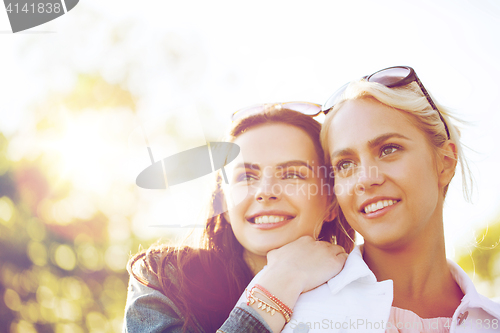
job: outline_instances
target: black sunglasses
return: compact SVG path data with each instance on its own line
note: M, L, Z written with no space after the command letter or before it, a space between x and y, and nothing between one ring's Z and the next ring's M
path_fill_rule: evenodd
M382 84L389 88L392 88L406 85L412 82L417 82L422 92L432 107L438 114L445 127L448 139L450 139L450 134L446 123L441 113L416 74L413 68L406 66L396 66L380 70L368 76L365 76L364 79L369 82L374 82ZM334 107L338 99L348 86L348 84L345 84L330 97L323 106L322 110L325 115Z

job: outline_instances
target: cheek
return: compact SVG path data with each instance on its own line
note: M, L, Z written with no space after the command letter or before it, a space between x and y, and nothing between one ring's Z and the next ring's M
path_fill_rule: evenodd
M399 179L398 182L404 185L404 186L417 192L426 192L431 191L435 187L437 190L438 181L437 170L435 166L434 161L430 160L423 159L416 160L405 168L401 168L392 173L394 179Z
M305 208L305 211L309 212L309 214L314 216L322 220L327 209L328 205L328 201L326 197L322 195L318 195L308 200L303 200L306 204L304 208Z
M233 209L235 208L242 203L251 196L251 194L248 186L231 186L224 189L224 194L226 202L227 209Z
M351 218L354 214L354 204L353 199L348 196L347 196L342 195L337 197L338 203L344 215L348 220L352 220Z
M328 203L328 195L331 193L332 189L325 185L325 181L321 180L316 181L297 185L290 186L289 188L285 188L286 192L284 193L290 198L299 204L305 205L305 208L315 211L325 209Z
M242 203L244 201L241 197L240 191L231 189L228 187L223 189L224 196L224 200L222 206L224 216L233 229L237 228L237 221L241 220L244 215L244 211Z
M353 200L354 196L356 193L355 189L356 183L355 179L353 177L349 178L338 178L335 182L334 188L334 192L340 205L346 205L349 200Z

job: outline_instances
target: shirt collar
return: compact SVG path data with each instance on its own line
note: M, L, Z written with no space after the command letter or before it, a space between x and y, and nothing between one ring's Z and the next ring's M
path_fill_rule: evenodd
M461 303L455 314L455 315L462 310L462 306L469 307L476 307L481 308L496 318L500 318L500 304L497 303L478 293L472 281L464 270L457 264L449 259L447 259L448 265L451 273L453 277L464 294Z
M349 255L345 263L343 270L337 275L333 278L328 281L328 285L332 293L336 293L342 289L349 284L355 281L360 280L365 283L377 283L377 279L373 273L369 268L363 259L362 254L362 245L357 245Z
M447 259L448 266L453 277L464 294L475 298L478 294L473 283L469 277L461 267L450 259Z
M362 256L363 249L361 245L357 245L349 255L341 272L333 278L328 281L327 283L332 293L335 294L354 281L359 281L365 284L370 284L383 283L387 281L378 282L375 276L365 262ZM447 259L448 266L453 277L464 294L462 301L462 306L470 306L482 308L496 318L500 318L500 304L497 303L479 294L476 289L472 281L462 268L457 264L451 260Z

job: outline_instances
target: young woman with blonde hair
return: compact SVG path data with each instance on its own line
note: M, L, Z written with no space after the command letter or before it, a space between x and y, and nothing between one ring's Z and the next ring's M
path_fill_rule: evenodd
M500 332L500 305L478 294L466 273L455 263L446 259L443 224L443 205L449 184L455 174L457 161L462 162L463 175L467 176L458 129L452 122L450 112L436 104L411 67L400 66L385 69L346 85L329 99L323 108L326 116L321 135L327 162L332 165L335 181L335 193L342 212L350 226L363 236L364 244L355 248L348 257L343 270L326 284L300 296L296 303L292 319L283 332L340 332L355 331L380 332ZM305 330L297 331L299 323Z

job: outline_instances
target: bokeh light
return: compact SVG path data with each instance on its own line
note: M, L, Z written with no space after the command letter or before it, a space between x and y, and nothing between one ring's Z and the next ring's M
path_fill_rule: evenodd
M500 6L494 1L456 1L452 3L427 0L412 3L393 0L374 1L261 2L243 8L235 2L223 1L217 6L210 2L154 2L154 8L115 0L85 0L66 16L21 34L0 34L1 51L0 166L0 331L21 332L121 332L128 277L125 267L130 255L160 239L169 244L191 232L187 225L203 225L205 198L212 184L211 176L162 191L139 189L134 182L137 175L150 164L146 136L156 160L220 139L229 124L229 115L237 109L257 103L298 100L322 103L336 88L348 81L384 67L407 64L413 66L434 96L472 124L463 130L463 141L478 153L469 152L478 190L473 204L464 203L458 178L451 184L445 210L445 231L448 253L472 276L479 291L491 297L500 297L500 218L498 209L500 197L499 155L498 81L500 48L495 41L500 27ZM8 30L7 18L0 15L0 26Z

